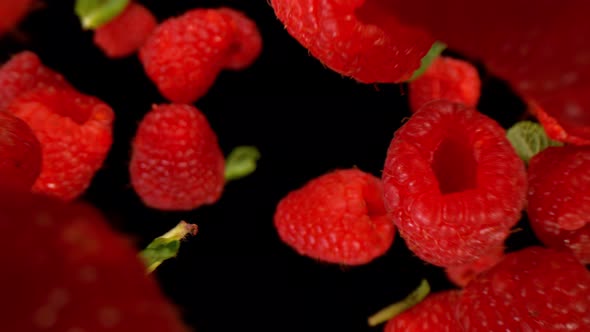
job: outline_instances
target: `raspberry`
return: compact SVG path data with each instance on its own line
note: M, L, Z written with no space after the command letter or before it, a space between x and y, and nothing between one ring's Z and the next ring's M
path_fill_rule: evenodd
M365 0L329 0L325 1L307 0L270 0L271 4L278 18L285 26L288 32L314 56L326 66L339 73L364 83L382 83L400 82L410 78L414 71L420 67L422 57L428 52L434 41L430 36L422 30L402 25L384 9L389 6L385 1Z
M274 224L281 239L300 254L325 262L349 265L358 265L365 264L384 254L392 244L395 232L394 226L387 218L382 199L382 187L378 178L357 169L333 171L310 181L301 188L290 193L279 202L274 218Z
M224 174L225 160L217 141L217 137L201 111L189 105L173 104L169 105L156 105L144 118L140 124L133 142L132 154L130 166L131 182L136 192L147 206L162 210L192 210L206 204L212 204L220 198L225 184Z
M523 250L507 254L500 263L474 280L465 288L457 306L457 318L465 331L475 332L486 331L590 331L590 273L570 253L536 247L530 247Z
M430 101L442 99L454 102L462 103L469 107L476 107L480 96L481 83L477 69L469 63L464 61L447 57L438 57L424 73L415 80L409 83L409 99L411 111L414 112Z
M14 1L4 0L0 2L0 37L5 33L11 29L26 15L30 8L34 0L22 0Z
M527 210L531 226L541 241L550 247L561 248L569 248L584 264L590 264L590 211L590 147L563 146L565 147L550 147L540 152L531 159L528 170L529 180L528 205Z
M18 118L7 112L0 111L0 188L10 188L29 191L39 175L41 170L41 147L39 142L32 131L26 123Z
M42 168L41 173L33 187L33 191L57 197L67 201L77 198L86 190L97 170L101 168L112 143L112 126L114 115L110 107L94 97L84 95L71 89L58 89L51 87L37 89L22 95L15 100L8 109L12 113L26 122L31 128L41 144L42 152Z
M504 247L498 247L493 249L488 253L484 255L479 259L473 262L461 265L450 266L445 269L446 274L449 280L459 287L464 287L478 275L496 265L504 256Z
M432 294L415 306L388 321L383 332L457 332L460 328L454 314L454 311L460 295L460 291L456 290L450 290Z
M584 120L585 114L572 115L567 115L563 118L559 119L560 121L547 113L537 104L533 102L529 102L529 112L536 117L539 122L543 127L546 133L551 139L562 142L578 145L590 145L590 118ZM571 116L571 119L567 120Z
M411 250L422 259L435 265L446 267L475 261L494 248L502 245L511 228L519 219L525 203L526 185L526 175L524 165L505 137L505 130L493 120L471 108L446 101L436 101L428 104L415 114L396 132L388 150L383 175L385 205L392 219Z
M4 269L0 276L0 294L16 300L2 308L2 330L7 331L52 331L123 332L134 331L157 332L188 332L177 309L163 294L154 278L146 274L146 267L140 259L130 240L112 229L99 211L88 205L81 203L66 204L54 198L35 195L2 191L0 195L0 233L8 235L0 244L0 259L11 269Z
M234 40L232 26L218 10L212 9L196 9L187 12L179 17L171 18L165 21L158 26L139 51L140 59L148 76L156 85L164 97L175 103L190 103L194 102L205 94L213 84L225 64L225 60L230 46Z
M229 54L224 66L226 69L241 70L250 66L258 57L262 50L262 37L255 22L241 12L230 8L221 7L218 12L226 16L233 30L234 40L230 46L228 52Z
M69 83L67 83L63 76L45 67L39 58L35 53L28 51L24 51L15 55L0 68L0 110L6 109L13 100L21 94L39 87L47 86L66 87L70 87Z
M131 55L139 49L144 43L157 25L157 21L153 14L145 7L137 3L131 2L121 14L108 23L95 30L94 35L94 42L109 58L121 58Z

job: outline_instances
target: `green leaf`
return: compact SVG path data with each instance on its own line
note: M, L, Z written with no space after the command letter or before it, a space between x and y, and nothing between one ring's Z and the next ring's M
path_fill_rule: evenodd
M546 134L543 127L539 124L531 121L522 121L517 123L509 129L508 129L506 134L508 139L519 156L527 165L531 158L538 153L550 146L562 146L563 143L552 140Z
M123 12L131 0L76 0L75 7L75 12L80 20L83 28L87 30L94 30L109 22Z
M249 175L255 171L257 167L257 162L261 156L259 151L256 147L250 146L242 146L234 149L229 155L226 160L225 177L226 181L230 181L242 178Z
M416 70L408 81L412 81L416 79L424 73L430 66L435 59L446 49L447 45L441 42L436 41L432 46L428 53L422 58L421 63L421 67Z
M197 233L198 229L197 225L185 223L185 221L181 221L178 225L163 235L153 240L139 255L146 265L147 269L147 273L151 273L166 260L176 257L180 248L181 241L188 235L194 235Z
M404 299L385 308L373 315L368 319L368 324L372 327L376 326L389 320L414 306L422 301L430 292L430 286L427 280L423 279L418 287Z

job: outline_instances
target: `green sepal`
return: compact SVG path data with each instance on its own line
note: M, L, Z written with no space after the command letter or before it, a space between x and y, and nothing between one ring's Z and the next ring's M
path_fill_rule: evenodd
M75 7L75 12L79 19L83 28L86 30L94 30L109 22L123 12L131 0L76 0Z
M233 181L248 176L256 170L257 166L257 162L261 156L259 151L256 147L250 146L241 146L235 148L228 156L226 159L225 176L226 181Z
M533 156L547 148L553 146L562 146L563 143L550 139L546 134L543 127L538 123L530 121L520 121L507 130L506 136L521 159L527 164Z
M408 80L408 83L416 79L422 75L431 65L436 58L447 48L447 45L441 42L436 41L428 52L421 60L421 65L413 74Z

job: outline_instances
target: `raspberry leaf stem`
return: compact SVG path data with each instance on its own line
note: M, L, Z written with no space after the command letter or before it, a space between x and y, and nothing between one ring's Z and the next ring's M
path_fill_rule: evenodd
M552 140L546 134L543 127L539 124L531 121L520 121L509 129L508 129L506 134L508 139L521 159L527 164L528 164L531 158L538 153L551 146L562 146L563 143Z
M252 146L241 146L235 148L229 155L226 160L225 175L226 181L231 181L239 179L249 175L255 171L257 167L257 162L260 158L260 153L258 149Z
M371 316L368 320L368 324L372 327L376 326L387 321L391 319L414 306L422 301L430 292L430 286L426 279L423 279L418 287L411 293L407 297L400 301L390 305Z
M80 20L82 27L86 30L94 30L109 22L120 14L127 6L130 2L130 0L76 0L75 7L75 11Z
M180 248L180 242L189 235L196 235L198 231L198 226L194 224L189 224L182 220L179 224L169 231L153 240L144 250L140 252L140 256L147 266L147 272L148 274L152 272L166 260L176 256Z
M441 42L436 41L428 52L421 60L421 65L413 74L408 81L412 81L416 79L424 73L430 66L435 59L446 49L447 45Z

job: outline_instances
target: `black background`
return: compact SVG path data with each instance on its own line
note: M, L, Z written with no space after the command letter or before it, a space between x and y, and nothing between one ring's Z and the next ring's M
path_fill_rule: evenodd
M43 3L23 21L18 31L0 41L0 61L5 61L14 53L27 49L36 52L46 65L60 72L82 92L99 97L113 107L116 113L115 143L107 160L83 198L101 209L117 229L135 238L139 249L184 219L200 226L199 234L184 244L178 257L163 264L155 273L164 291L182 310L185 320L198 331L378 331L383 327L370 329L365 322L368 316L388 304L400 300L426 277L435 291L452 288L441 269L428 265L412 255L398 236L388 254L367 265L353 268L320 263L298 255L279 240L271 223L275 207L282 197L311 179L336 168L358 167L379 177L387 148L394 132L409 114L404 85L362 85L326 69L286 32L265 0L208 1L204 0L147 0L141 2L153 11L160 21L193 8L228 6L244 11L259 24L265 43L263 54L251 68L240 72L223 72L208 94L195 104L205 113L218 136L221 147L226 154L238 145L256 145L262 154L258 170L250 177L228 184L222 198L217 204L186 213L167 213L145 208L130 186L127 170L131 139L140 120L153 104L166 102L147 78L136 56L120 60L109 60L92 44L92 32L83 32L73 11L73 1L54 0ZM482 72L484 87L479 109L496 119L506 128L522 117L524 106L502 82ZM508 242L510 251L536 242L523 221Z

